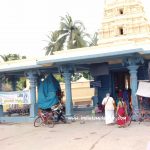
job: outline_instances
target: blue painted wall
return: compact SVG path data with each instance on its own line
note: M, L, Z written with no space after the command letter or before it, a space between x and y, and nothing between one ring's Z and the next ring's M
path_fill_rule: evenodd
M98 87L98 99L100 103L101 103L107 92L110 92L110 82L111 84L110 79L110 75L102 75L97 77L96 76L95 81L101 81L101 87Z
M148 73L148 65L147 64L143 66L141 66L139 67L137 75L138 76L138 80L149 80Z

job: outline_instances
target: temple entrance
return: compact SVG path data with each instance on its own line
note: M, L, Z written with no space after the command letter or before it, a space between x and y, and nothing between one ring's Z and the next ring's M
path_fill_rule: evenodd
M112 95L116 102L117 105L118 101L118 98L121 97L122 97L125 102L127 103L128 109L130 109L131 100L131 96L130 81L130 75L128 71L118 71L120 72L116 71L118 72L112 72Z
M113 88L116 90L114 91L126 89L130 89L130 76L128 72L129 71L126 71L122 72L113 72L113 73L112 77L113 75L112 79L113 83Z

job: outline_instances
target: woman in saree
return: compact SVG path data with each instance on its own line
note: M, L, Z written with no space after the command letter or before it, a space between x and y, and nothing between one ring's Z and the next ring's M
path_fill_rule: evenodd
M125 102L124 102L122 98L119 98L119 101L117 107L117 112L116 110L117 116L117 121L118 127L124 127L130 125L131 119L128 115L127 112L127 106Z

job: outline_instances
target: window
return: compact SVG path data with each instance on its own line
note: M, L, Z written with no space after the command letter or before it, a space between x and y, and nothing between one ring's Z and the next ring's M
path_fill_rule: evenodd
M124 34L123 29L121 26L119 29L119 34L122 35Z
M119 14L123 15L121 14L123 14L123 9L119 9Z

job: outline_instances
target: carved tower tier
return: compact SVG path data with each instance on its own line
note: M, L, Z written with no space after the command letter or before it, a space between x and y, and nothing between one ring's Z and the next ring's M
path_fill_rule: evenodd
M141 1L139 0L105 0L104 15L104 16L101 29L99 33L99 45L104 46L114 45L122 44L133 43L137 44L142 42L143 43L150 43L150 26L148 21L145 15L144 8Z

